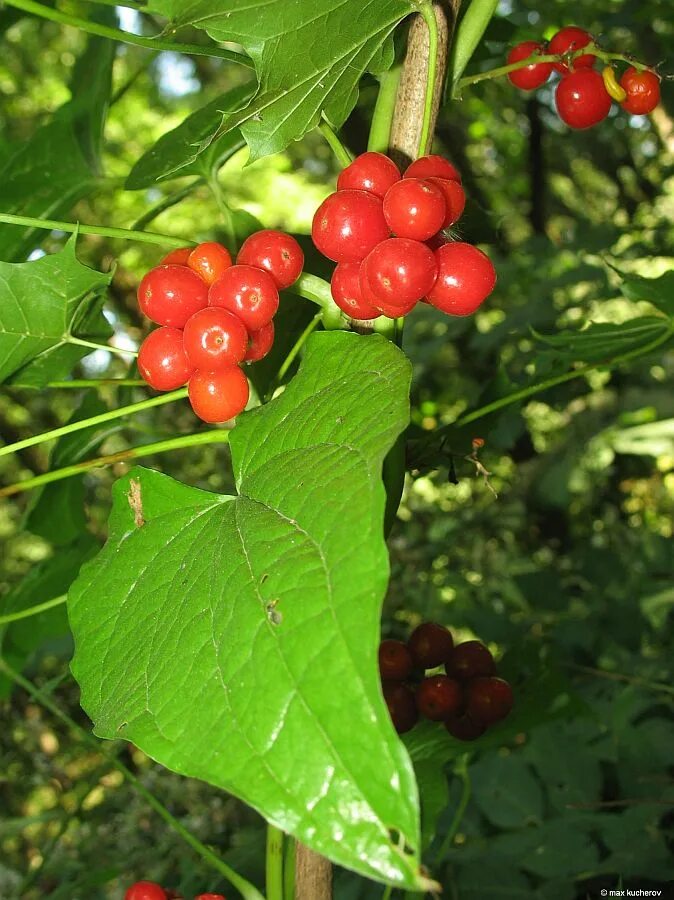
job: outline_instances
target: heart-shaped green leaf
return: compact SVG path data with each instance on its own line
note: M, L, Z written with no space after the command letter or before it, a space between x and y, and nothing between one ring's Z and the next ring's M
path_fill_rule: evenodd
M297 376L278 400L241 416L230 440L239 496L225 497L190 488L155 472L139 469L117 484L108 544L72 587L68 603L76 647L73 671L82 688L82 703L103 738L127 737L168 768L209 782L237 795L320 854L370 877L419 890L429 883L419 872L419 820L417 790L409 757L394 731L381 695L376 660L381 603L388 579L388 560L382 529L385 495L381 479L382 459L408 420L409 363L397 348L380 337L331 332L313 336Z

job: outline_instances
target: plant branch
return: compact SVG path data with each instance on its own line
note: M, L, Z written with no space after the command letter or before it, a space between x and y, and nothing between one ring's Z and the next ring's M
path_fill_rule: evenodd
M353 161L353 156L327 121L323 119L318 126L318 129L322 134L331 148L337 160L343 168L349 165Z
M138 351L90 341L78 338L68 334L67 343L74 345L84 347L93 350L103 350L114 354L125 355L138 356Z
M323 325L327 329L345 328L346 320L340 309L336 305L332 297L330 284L323 279L304 271L294 284L284 290L309 300L322 308Z
M188 184L163 198L154 206L149 209L133 223L131 230L136 231L142 231L146 225L168 209L176 205L192 193L197 188L203 185L205 181L203 177L199 176ZM185 245L190 242L185 242Z
M495 12L498 5L498 0L471 0L470 5L458 25L450 57L448 79L453 91L452 95L459 79L463 73Z
M45 219L14 215L0 212L0 223L26 227L31 227L68 233L105 236L113 239L130 240L146 243L151 243L173 248L180 248L190 245L194 246L195 242L163 234L130 229L85 225L57 220Z
M102 378L100 379L74 379L49 382L45 387L55 389L79 389L92 388L115 387L141 387L146 386L146 382L140 379L122 378L112 378L108 379Z
M28 618L65 603L67 599L67 595L60 596L22 610L0 616L0 626L26 618Z
M380 84L372 118L367 147L368 151L387 153L389 147L391 127L396 103L396 96L402 70L402 66L398 64L393 66L380 77Z
M267 828L266 853L266 900L284 900L283 862L284 858L284 834L282 830L268 823Z
M435 87L437 78L439 34L437 21L432 2L424 2L420 8L420 13L428 29L428 37L429 49L422 125L417 152L417 156L422 156L429 152L432 141L437 110L434 106Z
M439 863L448 852L464 817L471 795L471 783L468 768L468 763L470 758L470 754L463 754L458 760L453 773L460 779L462 788L459 802L451 823L445 835L436 855L436 859Z

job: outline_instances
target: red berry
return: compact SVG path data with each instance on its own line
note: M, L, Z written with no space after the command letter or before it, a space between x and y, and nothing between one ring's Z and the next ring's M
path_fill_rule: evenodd
M447 212L443 191L436 185L429 181L407 178L393 185L386 194L383 203L384 216L391 231L399 237L420 241L430 238L442 228Z
M365 280L376 300L376 306L385 311L383 304L388 308L399 309L407 309L429 292L435 282L437 267L433 252L420 242L404 238L391 238L380 243L368 256L361 271L361 279Z
M361 262L359 269L359 283L362 301L367 307L375 309L378 315L382 314L390 318L396 318L407 315L416 305L417 300L409 302L404 306L382 300L374 294L368 280L366 273L366 259Z
M161 260L160 265L178 265L187 266L189 257L193 249L192 247L185 247L172 250L165 256Z
M183 341L186 354L193 368L214 371L236 365L243 361L248 347L249 336L245 326L232 312L215 307L210 307L196 313L185 325Z
M549 42L547 53L555 55L576 51L580 49L593 41L592 36L584 30L575 26L568 26L557 32ZM572 71L583 68L591 68L594 64L595 56L591 54L583 54L573 60L570 67ZM561 62L553 64L556 71L563 75L569 73L569 66Z
M334 270L331 281L331 293L336 304L345 314L354 319L364 320L378 318L381 314L380 310L364 300L359 280L359 275L361 263L352 262L348 263L340 263Z
M232 259L228 249L216 242L206 242L198 245L190 254L188 261L189 267L205 281L209 286L222 277L223 273L232 265Z
M473 722L468 716L464 714L465 715L452 717L445 722L445 727L450 734L457 739L463 741L471 741L480 737L486 730L486 726Z
M337 186L338 191L350 189L365 191L383 199L388 189L401 178L400 171L394 162L382 153L374 152L366 152L357 157L352 163L343 170L338 177Z
M450 180L461 181L460 174L454 165L443 157L438 155L428 155L420 158L411 163L405 172L402 178L412 178L423 179L431 177L436 177Z
M148 881L139 881L129 887L125 894L124 900L166 900L167 894L160 885L156 883Z
M255 362L261 360L267 355L273 346L275 332L273 320L261 329L250 334L248 348L244 357L244 362Z
M433 721L442 721L453 715L459 710L462 700L461 690L458 682L444 675L436 675L422 680L417 689L416 696L417 707L422 716Z
M430 622L420 624L413 632L407 642L415 664L420 668L429 669L441 665L449 656L453 648L453 641L451 633L441 625Z
M197 896L194 900L225 900L224 895L212 893L204 893Z
M304 263L304 254L297 240L288 234L275 230L262 230L248 237L242 245L237 257L237 263L263 269L270 275L279 290L287 288L295 282L301 273Z
M437 278L433 287L427 294L428 302L449 315L464 316L473 313L493 290L496 283L496 273L492 263L484 253L472 245L461 242L452 242L443 245L434 252L437 268Z
M194 313L208 305L208 289L203 280L187 267L172 264L159 266L149 271L142 280L138 289L138 300L141 311L150 319L158 324L181 328Z
M380 676L383 680L402 681L411 675L413 667L413 660L410 652L406 644L398 640L389 639L381 642L379 648L378 655Z
M251 266L238 264L228 269L209 291L208 302L210 307L221 307L228 310L237 316L250 332L258 331L270 322L279 308L279 294L273 279L267 272Z
M553 63L533 63L522 68L509 73L508 77L512 84L518 88L529 92L539 87L547 81L553 69ZM544 53L543 45L534 41L521 42L509 51L507 58L507 64L509 65L526 59L535 53Z
M494 677L478 677L467 684L466 691L466 714L476 723L487 726L504 718L510 713L514 702L512 689L508 682L500 678Z
M487 676L495 674L496 668L493 657L488 648L479 641L468 641L459 644L454 647L445 664L447 674L460 680L466 680L481 676Z
M345 190L333 193L320 205L314 216L312 227L312 238L317 249L327 257L337 262L360 261L375 247L389 236L389 230L384 217L382 201L378 197L364 191Z
M644 115L652 112L660 100L660 80L654 72L647 70L639 72L633 67L629 67L620 78L620 84L627 93L627 98L621 102L621 107L629 113L636 115Z
M214 372L210 371L195 371L188 382L188 395L193 410L198 417L209 423L223 423L235 417L244 410L249 398L249 388L246 376L237 365Z
M434 177L429 177L426 181L435 185L443 192L446 208L446 214L442 226L443 229L448 228L459 220L464 211L466 200L465 193L460 182L451 180Z
M394 727L398 733L404 733L412 729L418 720L418 712L414 692L405 684L401 682L388 682L383 684L383 693Z
M602 76L597 72L591 69L580 69L562 77L556 88L555 99L556 107L560 119L573 129L585 129L597 124L607 117L611 107L611 98L606 90Z
M140 347L137 364L142 378L155 390L166 391L177 389L185 384L194 370L184 350L182 330L164 326L156 329L147 336Z

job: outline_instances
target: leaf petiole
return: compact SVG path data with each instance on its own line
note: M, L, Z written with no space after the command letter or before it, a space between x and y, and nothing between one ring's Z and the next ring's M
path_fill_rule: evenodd
M131 240L174 248L179 248L195 244L195 242L163 234L137 230L100 226L94 226L57 220L45 219L14 215L0 212L0 223L26 227L40 228L52 231L61 231L67 233L106 236L114 239Z

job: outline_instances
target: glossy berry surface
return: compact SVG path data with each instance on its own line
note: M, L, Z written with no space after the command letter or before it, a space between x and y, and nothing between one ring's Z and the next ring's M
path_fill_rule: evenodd
M388 191L383 202L383 210L388 227L396 236L418 241L423 241L431 237L441 229L447 213L443 190L431 182L421 179L407 178L396 183Z
M454 647L445 664L446 673L459 680L468 680L480 676L489 676L495 674L496 666L492 655L488 648L479 641L467 641L459 644Z
M530 91L539 87L547 81L553 69L553 63L533 63L522 68L509 73L508 77L512 84L521 90ZM507 57L507 64L512 64L526 59L535 53L544 53L543 44L533 41L526 41L520 43L510 50Z
M251 266L265 270L270 276L279 290L287 288L295 282L301 273L304 265L304 254L297 240L291 236L276 230L262 230L248 237L242 245L237 257L237 264L241 264Z
M235 417L244 410L249 398L249 388L247 378L237 365L217 372L203 371L196 371L191 377L188 383L188 395L192 408L196 415L204 421L212 424L226 422Z
M399 181L401 177L400 171L394 162L382 153L369 151L360 155L338 175L337 186L338 191L350 189L365 191L383 199L386 193L392 185Z
M378 197L364 191L345 190L334 193L324 200L315 213L312 225L312 238L317 249L327 257L337 262L355 262L364 259L375 247L389 236L389 230L384 217L382 201Z
M264 358L270 351L273 345L275 333L273 320L261 329L250 333L248 347L244 359L245 362L255 362Z
M453 716L445 722L445 726L450 735L461 741L470 741L475 740L485 733L486 726L473 722L467 715Z
M407 645L401 641L388 638L380 643L378 654L379 669L382 680L403 681L411 675L413 668L413 660Z
M432 721L444 721L458 711L462 702L462 695L459 683L455 680L444 675L437 675L423 679L417 687L416 696L417 707L421 715Z
M451 180L461 181L460 173L450 161L439 155L429 155L420 158L411 163L404 173L403 178L414 178L423 179L431 177L436 177Z
M432 183L442 191L445 200L446 212L445 217L442 223L442 229L447 228L456 223L460 218L465 208L466 198L461 182L433 177L428 177L427 182Z
M405 309L423 297L431 288L435 282L437 267L433 252L421 242L403 238L391 238L379 243L368 256L361 271L361 278L365 279L375 298L377 307L383 309L382 304L393 308Z
M388 682L383 684L383 694L394 726L397 732L401 734L411 730L417 722L419 717L414 692L405 684L401 682Z
M250 332L258 331L270 322L279 308L279 294L273 279L267 272L252 266L238 264L228 269L209 291L208 300L210 308L223 308L236 315Z
M203 893L194 898L197 900L225 900L224 895L212 893Z
M381 316L380 310L364 299L360 284L359 274L361 263L341 263L335 268L331 280L331 294L337 306L349 317L360 320L370 320Z
M210 286L221 277L226 270L232 265L232 259L228 249L216 242L206 242L198 245L190 254L188 260L188 266Z
M391 318L395 318L406 315L415 307L417 301L413 300L401 306L397 297L395 303L389 303L375 295L371 287L367 276L366 259L360 264L359 273L359 283L361 294L362 302L368 306L375 309L378 315L384 315Z
M147 336L140 347L137 364L142 378L154 389L160 391L174 390L186 384L194 368L184 350L182 330L164 326L156 329Z
M139 881L128 888L124 896L124 900L166 900L167 894L160 885L149 881Z
M450 654L453 648L453 641L451 633L445 628L439 624L428 622L420 625L413 631L407 642L415 664L418 668L429 669L443 664Z
M187 247L183 248L179 248L171 251L162 258L160 265L178 265L187 266L189 257L193 249L192 247Z
M602 75L591 69L579 69L563 77L558 83L555 94L555 102L559 118L573 129L581 130L594 126L606 118L611 108L611 99L606 89Z
M583 48L593 40L592 36L584 30L575 26L568 26L557 32L549 42L547 53L554 55L576 51ZM572 61L571 68L564 63L555 63L554 67L560 74L564 75L569 72L569 68L575 70L592 67L596 57L591 54L582 54Z
M208 305L208 286L192 270L186 267L172 264L159 266L149 271L142 280L138 289L138 302L142 313L157 324L181 328L194 313Z
M465 696L466 704L466 713L473 722L487 726L503 719L511 712L514 702L512 689L508 682L500 678L494 677L479 677L468 683Z
M184 328L183 341L186 355L193 368L214 371L236 365L243 361L248 347L249 337L246 327L237 316L227 310L216 307L210 307L198 312L188 320Z
M634 115L644 115L652 112L660 100L660 80L654 72L646 70L639 72L633 67L629 67L620 78L620 84L627 93L627 98L619 104L627 112Z
M434 252L437 268L437 278L433 287L427 294L428 302L449 315L464 316L473 313L493 290L496 283L496 274L493 264L484 253L472 245L461 242L449 242Z

